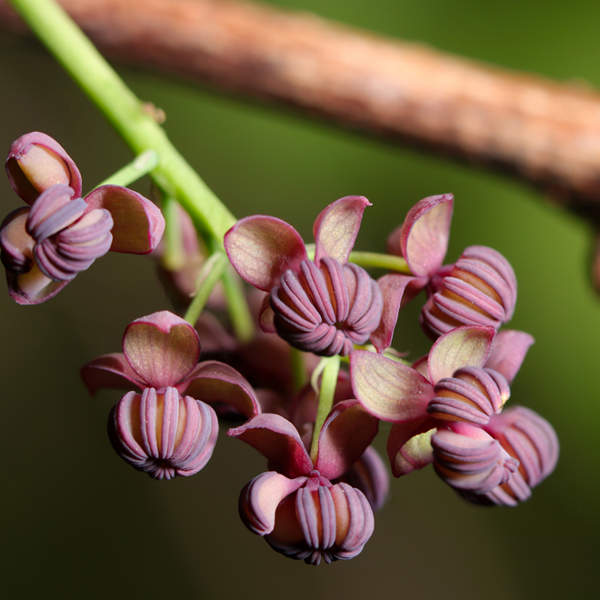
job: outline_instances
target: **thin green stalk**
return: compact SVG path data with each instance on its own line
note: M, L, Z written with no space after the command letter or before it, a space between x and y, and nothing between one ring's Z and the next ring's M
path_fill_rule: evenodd
M11 4L74 80L105 115L136 154L152 149L158 154L159 163L153 171L152 176L158 186L174 195L199 226L222 243L223 234L235 223L235 218L208 187L173 146L162 129L144 109L139 99L132 93L77 26L53 0L10 0Z
M319 393L317 415L312 437L310 454L314 463L316 461L318 450L318 441L320 432L324 422L332 407L338 376L340 365L340 357L337 355L325 359L326 361L323 371Z
M296 391L300 390L307 382L307 376L303 353L299 350L291 346L290 351L291 370L292 374L293 389Z
M185 313L184 319L192 325L195 325L214 287L222 276L228 262L226 255L223 252L219 251L211 255L203 265L198 278L198 283L196 293L192 302Z
M153 150L147 150L138 156L131 162L101 182L97 187L108 185L127 186L151 172L159 164L159 158L157 153Z
M356 251L352 251L349 257L349 261L360 266L368 268L381 268L407 274L412 274L404 258L398 256L381 253Z
M167 270L177 270L183 266L185 259L185 252L183 246L183 242L181 238L181 234L178 204L175 198L165 193L162 200L162 210L165 220L165 230L163 238L164 250L162 258L162 263Z
M243 288L239 279L230 267L224 270L222 278L223 287L227 302L230 319L236 336L239 341L244 342L250 341L254 334L254 322L247 303Z

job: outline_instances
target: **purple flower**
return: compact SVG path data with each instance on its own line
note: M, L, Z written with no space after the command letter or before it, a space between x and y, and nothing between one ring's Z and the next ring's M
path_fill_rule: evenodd
M276 550L288 556L316 565L322 560L328 563L335 560L352 558L359 553L373 532L374 522L371 505L363 493L345 482L333 483L335 479L341 477L363 454L377 431L377 421L362 410L354 399L336 405L326 420L320 433L317 457L314 464L295 427L282 416L274 414L258 415L242 426L229 431L230 436L237 437L259 450L268 460L270 470L254 478L242 491L240 498L240 516L248 528L265 539Z
M123 338L123 352L104 355L83 366L81 374L85 384L92 395L101 388L137 389L126 394L113 409L109 422L109 432L113 445L121 457L133 466L159 479L193 475L205 465L213 451L218 431L217 418L213 407L228 406L249 418L261 412L258 401L250 385L234 368L217 361L206 361L199 363L200 345L197 332L189 323L166 310L137 319L128 325Z
M270 320L278 334L292 345L302 350L325 356L349 353L355 344L365 344L381 322L383 303L382 294L376 282L361 268L347 261L356 238L365 207L371 205L365 197L349 196L340 199L326 207L319 215L314 224L316 246L314 262L308 259L305 246L298 232L288 223L274 217L258 215L242 219L226 233L224 242L230 261L242 278L259 289L269 292L270 312L266 306L260 321L265 328Z
M81 199L81 177L75 164L59 144L44 134L35 132L21 137L12 146L6 164L9 179L14 191L30 205L16 210L9 214L0 226L0 244L1 258L6 270L9 295L19 304L37 304L52 298L80 272L88 268L95 260L109 251L144 254L152 251L161 239L164 228L164 220L160 211L154 204L136 192L122 187L109 185L101 186Z

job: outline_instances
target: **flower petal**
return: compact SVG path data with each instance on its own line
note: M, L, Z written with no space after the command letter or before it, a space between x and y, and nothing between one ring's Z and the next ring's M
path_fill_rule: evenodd
M529 348L534 342L534 338L530 335L524 332L513 330L505 330L498 333L495 338L492 347L491 353L487 361L485 366L493 369L501 373L510 382L514 379L522 363Z
M139 254L146 254L153 251L162 239L165 223L162 213L158 207L148 199L134 191L120 186L110 185L104 185L95 189L86 196L85 200L90 208L104 208L110 212L114 222L112 231L113 241L111 251Z
M241 414L247 418L251 418L261 412L259 403L253 389L246 379L235 369L224 363L217 361L206 361L197 365L187 378L185 382L179 386L182 392L206 403L216 408L221 407L228 409L233 408L235 412Z
M405 257L413 275L432 277L441 266L447 250L454 198L452 194L443 194L424 198L415 204L409 211L401 227L392 232L387 242L388 252Z
M81 372L81 376L86 387L91 395L95 395L97 390L106 388L131 390L132 386L141 390L144 386L125 358L124 354L120 353L111 353L99 357L91 361L82 367Z
M431 444L431 437L435 431L432 421L429 417L405 423L396 424L392 426L387 444L387 451L393 475L399 477L430 464L433 460L433 450Z
M30 209L25 207L14 210L8 214L0 226L0 246L2 262L7 269L16 272L24 272L28 270L30 266L35 240L27 233L26 226Z
M347 262L349 254L353 247L358 233L365 208L372 205L364 196L345 196L330 204L320 212L314 223L313 230L315 241L315 263L319 264L320 260L325 257L330 257L343 264Z
M367 411L378 418L386 421L399 422L415 419L426 415L426 407L433 394L433 386L417 371L397 361L387 358L382 355L364 351L354 351L350 357L350 371L354 393L356 397Z
M434 384L442 378L451 377L457 369L468 366L483 367L490 354L492 342L495 332L494 327L474 326L457 327L439 338L433 345L429 353L428 366L430 381Z
M283 499L294 492L305 483L306 477L298 477L294 479L290 479L274 471L270 471L261 474L254 478L245 486L240 495L239 504L239 513L245 525L254 533L263 536L272 532L275 525L275 518L277 507Z
M47 277L39 268L37 264L33 264L29 271L22 273L18 273L8 270L6 272L7 285L9 294L14 301L21 305L36 305L51 299L63 289L70 281L55 281Z
M200 346L197 332L191 325L176 315L168 311L161 311L140 318L129 324L123 338L123 349L125 357L137 375L149 386L159 388L176 385L189 374L198 361Z
M289 269L297 271L301 262L307 259L304 243L298 232L286 222L271 216L255 215L240 220L225 234L224 245L230 261L240 276L246 281L257 288L268 291L277 284L282 274Z
M252 446L268 459L270 467L289 477L295 477L309 474L313 468L312 462L303 444L295 427L286 419L280 415L265 413L257 415L242 426L228 430L229 436L238 438Z
M334 479L344 474L363 453L369 445L377 433L378 427L378 420L366 412L357 400L349 400L337 403L323 424L319 437L318 452L315 466L323 476L329 479Z

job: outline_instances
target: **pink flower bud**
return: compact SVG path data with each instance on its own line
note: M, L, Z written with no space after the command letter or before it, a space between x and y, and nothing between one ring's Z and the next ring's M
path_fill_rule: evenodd
M492 416L499 413L510 395L510 389L505 377L493 369L472 367L466 367L456 371L452 377L441 379L434 387L434 398L428 403L427 412L434 418L447 421L464 421L480 425L486 425Z
M514 271L508 261L498 252L490 248L482 246L471 246L466 249L458 260L452 267L443 269L433 282L434 293L428 299L421 312L421 322L426 332L434 338L462 325L491 326L497 328L511 319L516 301L517 287Z
M28 204L32 204L40 193L57 184L68 185L73 189L77 197L81 195L81 177L76 165L61 145L51 137L41 132L31 132L20 137L12 143L5 165L9 181L15 192Z
M160 394L153 388L145 388L141 395L135 392L128 392L113 409L109 418L109 435L116 451L123 459L135 468L146 472L152 477L158 479L170 479L176 476L192 476L203 468L212 455L218 432L218 424L216 414L210 406L189 396L181 396L176 388L168 387Z
M486 493L509 480L510 475L518 468L518 460L510 456L502 447L500 443L480 428L469 424L460 422L451 425L446 429L440 429L432 436L431 441L433 449L433 462L436 472L447 484L456 489L481 494Z
M303 260L297 271L287 270L281 277L277 286L271 291L270 300L274 315L274 324L280 336L297 348L325 356L338 354L347 355L355 344L364 344L380 322L383 305L382 296L378 286L363 269L353 264L341 264L333 258L326 257L320 260L320 267L308 260Z

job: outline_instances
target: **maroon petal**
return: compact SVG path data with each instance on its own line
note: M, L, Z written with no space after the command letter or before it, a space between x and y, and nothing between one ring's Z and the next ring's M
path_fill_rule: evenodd
M433 394L433 386L417 371L401 363L378 354L365 351L354 351L350 358L350 370L353 388L355 396L369 413L382 420L394 422L400 422L415 419L426 416L426 407Z
M37 264L33 264L29 271L22 273L16 273L7 269L6 274L8 292L15 302L21 305L36 305L49 300L61 291L70 281L55 281L47 277L40 269Z
M93 395L100 389L110 388L131 390L132 386L137 388L141 391L144 386L125 358L124 354L120 353L111 353L99 357L91 361L82 367L81 372L81 376L90 394Z
M164 218L159 208L148 199L134 191L120 186L110 185L104 185L95 189L84 198L90 209L99 208L105 209L111 214L114 224L112 231L113 239L111 250L118 252L140 254L146 254L153 251L161 241L165 226Z
M246 281L257 288L268 291L278 283L280 277L289 269L297 271L301 262L307 258L304 242L297 231L289 224L275 217L256 215L239 220L225 235L224 242L226 252L232 264L240 276Z
M180 385L181 391L214 407L218 413L221 408L229 410L233 409L234 412L248 418L255 416L261 412L259 403L253 389L244 377L232 367L219 361L206 361L197 365L184 382Z
M31 266L32 253L35 241L26 231L26 224L30 208L23 207L12 212L5 218L0 227L0 246L2 262L7 269L16 273L20 273L28 271Z
M239 504L239 512L243 522L252 532L261 536L271 533L274 528L277 508L282 500L294 492L306 482L306 477L298 477L294 479L290 479L274 471L269 471L256 476L245 486L240 495Z
M391 429L387 444L387 451L393 475L399 477L426 466L433 461L433 450L431 444L431 438L436 429L431 419L428 417L405 423L394 424Z
M430 381L434 384L441 379L447 377L452 377L455 371L465 366L483 367L490 354L495 331L492 327L465 326L456 328L439 338L431 348L428 358L428 366Z
M412 207L405 218L403 225L394 231L387 240L387 247L389 253L404 257L412 273L417 276L432 277L441 266L447 250L454 198L452 194L445 194L424 198Z
M308 475L314 467L295 427L286 419L279 415L266 413L257 415L242 426L228 430L229 436L238 438L252 446L268 459L270 467L282 473L288 477L294 477Z
M317 217L314 223L313 230L315 241L315 261L318 265L322 258L329 257L343 264L347 262L349 254L353 247L358 233L365 208L372 205L364 196L346 196L328 205Z
M188 375L196 364L200 353L200 348L197 331L183 319L168 311L161 311L138 319L128 325L123 338L123 349L125 357L137 375L149 386L160 388L177 385Z
M62 184L70 186L74 191L75 197L80 197L82 188L81 176L75 163L60 144L48 135L40 132L31 132L20 137L12 143L5 165L9 182L14 191L28 204L32 204L41 192L56 184Z
M530 335L524 332L513 330L505 330L498 333L495 338L492 347L491 353L486 363L486 367L491 368L501 373L510 383L518 372L527 352L529 348L534 342L534 338Z
M315 466L321 474L329 479L334 479L343 475L362 454L369 445L377 433L378 427L377 419L365 412L357 400L346 400L335 405L325 421L319 434L318 451Z

